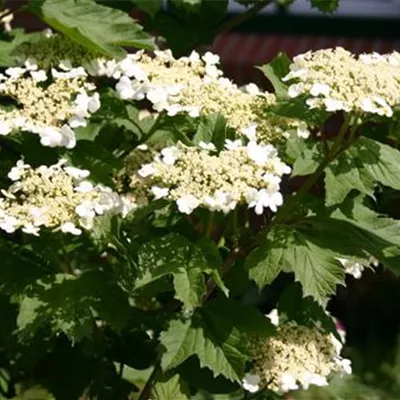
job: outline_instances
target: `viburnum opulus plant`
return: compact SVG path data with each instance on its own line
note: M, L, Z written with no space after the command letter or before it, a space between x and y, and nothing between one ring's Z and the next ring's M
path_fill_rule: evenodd
M344 337L325 307L339 285L344 285L346 272L360 278L363 269L381 264L397 272L399 266L400 246L399 221L375 212L384 187L400 190L400 152L386 143L398 134L400 115L400 53L354 55L341 48L320 50L296 56L292 61L282 54L260 68L275 89L271 94L250 83L241 88L224 76L217 54L192 50L179 58L170 50L157 49L154 42L129 15L105 2L86 0L31 0L25 7L54 29L30 34L11 28L7 9L0 14L7 28L0 43L0 153L1 183L0 206L0 388L3 398L25 398L34 392L40 399L176 399L249 398L282 398L289 392L329 384L332 377L351 374L351 361L341 355ZM159 30L178 54L186 48L184 35L178 39L160 22L168 17L157 2L134 1L147 14L149 31ZM185 12L201 21L209 7L226 7L225 1L172 1L172 12ZM258 292L272 284L280 275L279 294L263 305ZM312 3L327 10L337 2ZM121 46L135 48L129 54Z

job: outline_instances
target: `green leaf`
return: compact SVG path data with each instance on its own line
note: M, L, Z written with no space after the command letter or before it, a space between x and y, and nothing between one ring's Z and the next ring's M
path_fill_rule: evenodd
M331 13L337 10L339 6L339 0L308 0L311 4L312 8L316 8L323 12L327 13Z
M151 394L151 398L157 400L172 400L170 399L179 400L188 400L190 393L189 389L185 383L182 380L178 374L176 374L169 378L157 381L155 385L153 386Z
M14 66L16 61L16 57L15 52L22 43L29 42L33 41L38 38L40 34L34 33L27 34L21 29L13 29L11 33L13 37L11 41L0 40L0 67Z
M320 305L326 305L328 298L336 292L336 285L344 283L344 269L337 260L334 259L334 253L326 249L315 245L304 237L298 234L293 244L285 249L285 256L292 268L295 275L295 280L301 283L304 296L310 296L316 300Z
M204 272L208 266L200 247L197 246L181 235L172 233L144 244L139 250L138 254L139 264L141 275L136 283L136 287L139 288L157 279L169 274L173 275L174 286L176 294L176 298L181 301L187 309L191 310L198 306L205 291Z
M293 167L291 176L302 176L309 175L315 172L323 159L324 156L321 143L309 141L304 140L304 143L302 147L301 152L295 161Z
M54 29L64 34L76 42L89 49L116 58L122 58L126 53L121 46L129 46L137 48L151 49L155 47L153 41L147 34L142 31L142 27L131 19L128 14L118 10L97 4L91 0L32 0L28 6L29 10L35 14Z
M305 98L303 96L299 96L296 98L287 100L283 99L279 100L278 102L268 107L266 111L285 117L297 119L307 122L311 126L316 126L320 127L329 117L329 113L323 110L309 109L305 102Z
M224 317L209 306L207 309L196 312L191 319L185 320L172 320L167 330L161 334L161 343L165 349L162 359L162 367L164 371L177 367L192 355L196 355L200 362L202 368L207 367L213 372L214 376L222 375L233 381L239 381L244 372L244 365L247 358L245 354L245 348L246 342L239 330L232 326Z
M113 185L113 175L123 167L123 161L105 148L95 142L96 141L81 140L77 144L73 151L64 153L64 157L70 160L74 166L89 170L91 173L90 177L92 179L108 185Z
M316 246L328 249L336 254L336 257L342 257L347 258L352 257L365 259L372 255L397 273L399 272L400 254L400 236L399 221L382 216L369 209L359 201L348 201L342 209L335 210L330 217L324 216L313 216L306 218L303 222L303 226L299 228L305 237Z
M228 128L226 124L226 120L223 115L219 114L214 114L210 115L201 117L200 123L196 133L192 140L194 144L198 145L202 141L207 143L212 142L216 146L218 150L222 150L224 146L225 140L228 135L227 134Z
M325 181L326 205L331 206L337 204L342 203L349 193L354 189L365 195L372 196L373 194L375 183L363 167L359 167L357 160L353 158L349 152L345 152L327 166L325 173Z
M96 318L100 318L116 330L121 330L128 322L130 315L130 307L127 298L120 288L112 281L108 275L99 271L88 271L79 276L60 274L41 279L26 288L20 303L20 309L17 321L18 328L23 335L31 336L44 325L49 325L54 333L63 332L76 342L86 336L91 336L94 322Z
M249 278L255 282L260 289L267 285L271 284L281 271L284 260L283 254L284 252L284 246L279 237L275 232L271 232L271 234L261 246L252 251L246 259L245 266L249 273Z
M151 17L153 18L162 8L163 2L162 0L132 0L133 4L137 6L140 10L146 13Z
M274 89L277 96L283 98L287 97L287 86L281 79L289 73L289 66L291 62L290 58L286 54L281 52L269 63L264 65L256 68L262 71L271 83Z
M301 325L313 327L317 324L321 324L322 328L327 331L337 335L337 331L333 320L322 306L315 302L312 298L308 297L304 298L299 283L294 283L284 290L279 300L278 310L280 321L294 321Z
M0 289L2 293L12 294L18 294L22 292L26 286L34 282L40 278L53 273L53 266L49 264L47 260L43 259L40 255L20 246L10 241L0 240L0 256L2 260L0 264Z
M381 184L400 191L400 151L387 145L381 143L364 137L361 137L349 150L353 157L357 158L360 166L369 174L372 179Z
M219 298L210 302L206 305L206 309L211 308L212 312L218 315L223 315L225 320L242 332L267 337L272 335L275 329L268 318L256 308L252 306L236 300L223 298Z
M325 305L330 295L334 294L336 290L336 285L344 283L344 269L335 258L335 253L329 249L329 245L323 243L319 245L313 243L301 229L279 228L268 233L268 239L272 241L268 244L272 250L272 254L268 254L266 247L258 252L254 256L256 272L254 274L263 284L264 275L256 269L261 267L263 264L256 256L266 255L269 263L277 269L279 264L282 269L294 271L295 279L302 284L304 296L310 296L322 305Z

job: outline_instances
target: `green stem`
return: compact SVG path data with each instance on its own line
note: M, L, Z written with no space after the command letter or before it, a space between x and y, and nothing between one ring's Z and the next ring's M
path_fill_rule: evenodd
M206 237L211 237L212 232L213 228L214 219L215 215L214 212L210 212L208 216L206 229L205 233Z
M151 394L152 384L156 381L156 377L161 368L161 361L158 361L155 365L152 372L149 377L138 398L138 400L148 400Z
M237 243L238 235L238 210L236 207L234 211L233 209L232 218L232 226L233 240L236 246Z
M341 128L331 149L330 149L328 157L332 158L331 159L335 158L337 151L339 151L341 147L344 137L349 128L350 122L352 118L352 114L347 114L345 118L344 122Z
M230 19L223 24L217 29L216 34L226 33L230 31L240 25L247 20L255 16L263 9L270 4L274 2L274 0L264 0L261 1L244 12Z
M348 114L336 138L336 139L328 153L323 159L316 170L306 181L295 194L291 196L288 200L279 210L269 228L270 229L277 224L285 220L291 213L296 206L298 202L304 195L308 193L318 180L323 173L328 164L332 161L341 153L343 141L346 133L348 130L352 116L351 114ZM352 130L355 131L356 127L354 125Z

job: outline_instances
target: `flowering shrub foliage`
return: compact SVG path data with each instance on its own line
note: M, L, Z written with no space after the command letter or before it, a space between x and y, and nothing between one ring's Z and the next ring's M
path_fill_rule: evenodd
M225 1L171 1L169 14L161 9L161 1L132 1L145 13L144 26L162 36L169 49L160 50L141 26L121 10L127 3L89 0L31 0L26 7L53 29L29 34L13 28L9 11L1 11L5 28L0 45L0 167L1 171L0 216L0 390L4 398L77 399L152 399L283 398L287 392L328 385L332 378L352 374L351 361L341 355L345 336L325 307L340 285L344 285L346 273L360 279L363 270L381 264L395 272L399 269L400 246L399 221L379 213L379 195L387 188L400 191L400 152L389 143L400 134L400 53L353 55L340 47L297 55L292 61L281 53L269 64L259 67L275 90L267 92L250 82L241 88L224 76L219 57L209 51L199 52L192 48L207 40L225 14ZM282 279L278 295L264 307L257 293ZM200 35L184 37L186 22L195 31L213 6L215 12ZM337 1L311 1L312 5L331 12L337 5ZM178 41L171 17L180 14L183 28ZM243 2L250 8L269 2Z

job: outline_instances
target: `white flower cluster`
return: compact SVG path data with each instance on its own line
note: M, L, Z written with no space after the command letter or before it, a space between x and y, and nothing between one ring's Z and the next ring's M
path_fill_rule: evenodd
M90 175L89 171L66 165L67 160L62 159L56 164L48 167L43 165L37 168L33 168L22 160L18 161L15 167L10 170L8 176L14 183L6 190L1 190L0 205L0 228L8 233L12 233L19 229L28 234L38 235L42 227L58 230L80 236L82 229L89 230L93 227L94 219L97 215L102 215L106 213L119 213L125 216L135 205L126 198L122 198L109 188L102 185L95 185L87 179Z
M219 56L208 52L201 56L194 50L189 57L174 58L171 51L154 51L154 58L141 52L130 54L119 63L114 60L96 59L83 64L90 75L111 77L119 80L116 86L117 92L122 99L139 101L147 99L155 112L165 112L170 116L174 116L180 113L186 113L192 117L220 113L225 116L229 125L245 136L252 135L262 141L280 140L286 137L294 130L302 137L307 137L310 133L306 124L298 120L279 117L265 117L265 108L275 102L275 97L272 93L263 92L253 83L240 88L228 79L222 76L222 71L218 68Z
M247 204L249 208L253 208L257 214L262 214L266 208L276 212L283 200L280 190L280 184L282 175L291 173L290 167L283 163L278 156L277 151L272 145L262 145L252 141L245 145L239 140L234 141L226 140L224 149L218 154L213 154L216 149L212 143L200 142L199 147L187 147L180 143L175 146L165 148L156 154L152 162L144 165L139 169L138 174L149 188L154 199L164 198L175 201L180 212L190 215L197 207L202 207L212 211L219 211L226 214L233 210L240 204Z
M356 279L360 279L364 270L372 265L372 266L376 267L379 265L379 261L373 257L371 256L369 259L361 260L360 259L354 260L343 258L338 258L338 261L342 264L345 269L345 272L350 275L351 275Z
M242 382L244 389L250 392L257 392L262 386L266 386L271 390L281 394L301 388L307 390L310 385L324 386L328 384L328 376L335 372L343 374L352 374L351 361L340 356L342 344L333 334L326 334L317 326L311 328L291 322L279 324L279 316L277 310L273 310L268 316L273 324L277 326L276 334L268 339L254 338L250 344L254 362L251 372L245 375Z
M76 143L74 128L87 125L87 119L100 108L100 101L99 94L95 91L95 86L86 80L87 74L83 68L71 68L68 64L62 65L62 70L51 69L51 74L39 68L34 60L26 60L24 67L14 67L6 69L5 74L0 74L0 94L12 98L18 102L21 108L0 109L0 135L7 135L16 130L22 130L38 134L42 145L52 147L60 146L73 149Z
M303 94L307 96L306 104L311 108L323 108L330 112L340 111L373 114L389 117L393 116L393 106L400 104L400 53L394 52L390 54L382 55L376 53L368 54L363 54L357 57L342 48L327 49L310 52L294 57L289 74L281 80L290 81L289 96L293 98Z

